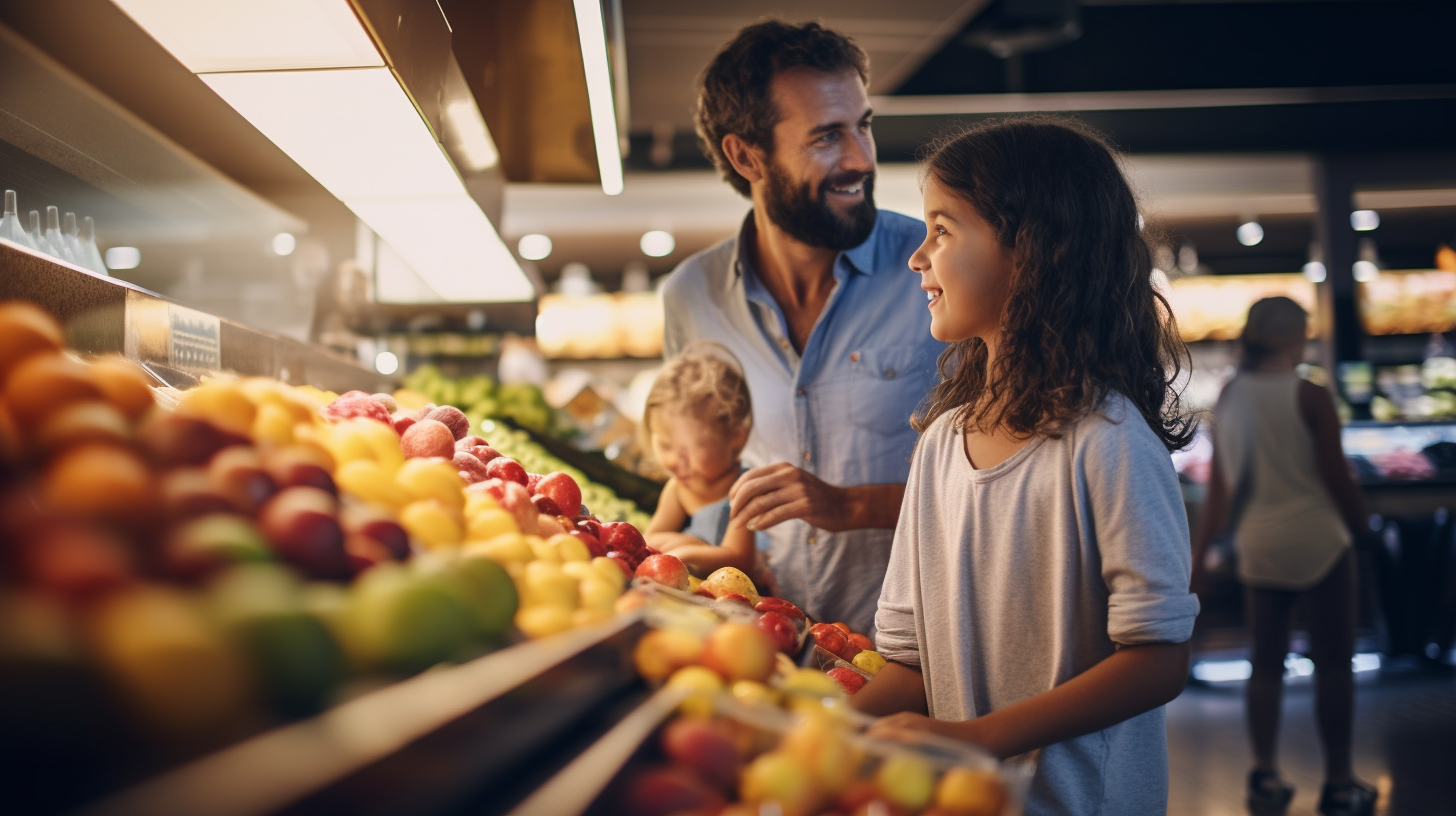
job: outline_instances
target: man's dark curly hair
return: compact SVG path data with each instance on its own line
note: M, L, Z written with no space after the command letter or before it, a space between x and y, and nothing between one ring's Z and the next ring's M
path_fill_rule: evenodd
M722 149L723 137L735 133L748 144L772 153L773 129L779 119L770 97L770 84L776 73L799 66L834 73L852 67L867 84L869 73L868 57L850 38L812 22L795 25L777 20L769 20L743 28L710 62L699 78L695 124L705 152L732 186L745 197L750 196L750 183L733 168Z

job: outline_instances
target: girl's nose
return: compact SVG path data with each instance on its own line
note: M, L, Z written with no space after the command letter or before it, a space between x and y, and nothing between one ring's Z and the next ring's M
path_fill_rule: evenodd
M925 245L923 242L912 255L909 260L909 266L910 270L918 274L924 274L930 267L928 256L925 252Z

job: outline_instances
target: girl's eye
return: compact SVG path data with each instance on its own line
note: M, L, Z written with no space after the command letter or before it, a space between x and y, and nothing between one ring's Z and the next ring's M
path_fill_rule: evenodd
M936 231L938 235L944 235L948 234L943 226L936 225Z

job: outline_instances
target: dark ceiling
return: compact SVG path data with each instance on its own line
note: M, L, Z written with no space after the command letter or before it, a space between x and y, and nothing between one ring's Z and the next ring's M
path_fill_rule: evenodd
M972 111L1008 93L1094 95L1081 100L1071 96L1069 109L1131 152L1365 151L1456 150L1456 3L1449 0L1298 0L1290 2L1151 2L1091 0L1065 3L1081 33L1072 41L1003 59L972 43L977 33L1019 6L1048 6L1048 0L994 0L891 93L892 97L941 97L945 108L930 115L877 116L875 130L881 161L910 161L930 136L992 114L964 112L966 95L975 95ZM1142 92L1242 88L1245 104L1204 105L1192 94L1186 103L1164 99L1140 109ZM707 167L690 133L679 131L674 138L674 168ZM649 170L650 132L633 132L630 166ZM651 70L651 66L633 65L631 71Z

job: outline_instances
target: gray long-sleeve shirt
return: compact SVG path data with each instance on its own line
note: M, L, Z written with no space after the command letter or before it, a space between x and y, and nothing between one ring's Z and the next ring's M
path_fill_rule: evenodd
M997 467L975 470L965 456L962 437L944 414L926 431L916 450L877 615L877 644L886 658L921 668L931 716L945 720L969 720L1050 690L1110 656L1117 646L1188 640L1199 603L1188 591L1191 561L1187 523L1170 455L1130 402L1116 394L1058 439L1037 438ZM1133 816L1166 812L1167 760L1163 709L1159 708L1106 729L1042 749L1025 813Z

